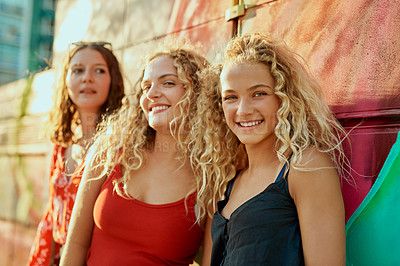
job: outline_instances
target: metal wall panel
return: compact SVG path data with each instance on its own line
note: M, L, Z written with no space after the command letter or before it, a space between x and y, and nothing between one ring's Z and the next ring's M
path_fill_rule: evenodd
M370 190L376 179L389 153L390 149L396 140L397 132L400 132L400 119L395 117L393 118L387 118L367 119L360 125L354 128L353 124L346 126L347 122L343 122L347 131L352 130L349 138L352 146L345 144L345 151L351 163L353 169L351 173L356 185L344 181L342 187L346 210L346 220L348 220L363 200Z

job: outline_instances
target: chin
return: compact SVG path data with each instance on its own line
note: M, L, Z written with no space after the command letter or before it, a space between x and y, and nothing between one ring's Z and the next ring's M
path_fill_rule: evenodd
M169 128L169 126L167 125L156 123L149 123L149 126L157 132L163 134L170 133Z
M261 135L254 134L252 135L237 135L237 136L241 143L245 144L246 145L253 145L262 142L264 139L265 138Z

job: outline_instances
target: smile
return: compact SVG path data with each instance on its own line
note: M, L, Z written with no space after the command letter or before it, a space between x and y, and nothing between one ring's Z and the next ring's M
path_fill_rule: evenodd
M153 107L150 111L158 111L165 110L169 108L169 106L164 106L166 105L162 106L157 106Z
M238 124L242 127L251 127L262 123L265 120L257 120L259 121L245 122L240 122L236 123Z

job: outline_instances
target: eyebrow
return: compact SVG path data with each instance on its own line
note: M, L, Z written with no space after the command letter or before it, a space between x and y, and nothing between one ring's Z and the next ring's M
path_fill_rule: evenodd
M103 66L107 67L107 64L101 63L97 63L93 65L96 66ZM74 65L73 63L70 67L78 66L82 66L85 64L80 63L76 63Z
M158 77L157 79L160 80L166 77L172 76L176 78L180 78L175 74L171 73L166 73L168 74L164 74ZM141 83L142 84L145 82L147 82L147 80L142 80Z
M273 90L274 89L270 86L265 84L258 84L254 85L246 89L246 91L252 91L258 89L260 87L265 87ZM228 93L232 93L236 91L232 89L228 89L230 90L224 90L224 92Z
M172 76L177 78L179 77L175 74L170 73L162 75L158 78L159 80L169 76Z
M254 85L251 87L247 89L247 90L251 91L256 89L260 87L266 87L272 89L274 89L270 86L265 84L257 84L255 85Z

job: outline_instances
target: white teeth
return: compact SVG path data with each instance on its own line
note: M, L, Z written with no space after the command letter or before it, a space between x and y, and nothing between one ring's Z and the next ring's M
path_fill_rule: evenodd
M249 122L241 123L243 122L239 122L240 126L247 127L249 127L257 125L261 123L263 121L261 120L257 121Z
M157 106L153 108L152 107L152 111L164 110L170 108L167 106Z

